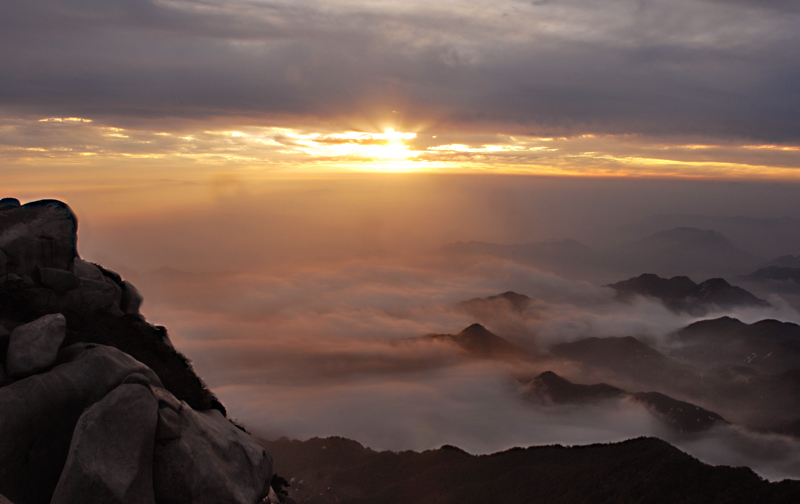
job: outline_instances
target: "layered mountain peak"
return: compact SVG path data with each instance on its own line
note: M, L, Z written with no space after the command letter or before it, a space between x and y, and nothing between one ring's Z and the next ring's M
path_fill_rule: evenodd
M432 334L425 337L429 339L453 342L473 357L479 358L502 359L516 359L529 357L527 352L504 338L493 333L478 323L474 323L457 334Z
M713 310L726 309L737 307L770 307L769 303L755 296L741 287L733 286L722 278L712 278L698 284L685 276L678 276L670 278L663 278L651 273L647 273L633 278L608 285L615 290L619 299L625 301L631 301L636 295L658 299L669 309L676 312L685 312L698 316L702 316Z

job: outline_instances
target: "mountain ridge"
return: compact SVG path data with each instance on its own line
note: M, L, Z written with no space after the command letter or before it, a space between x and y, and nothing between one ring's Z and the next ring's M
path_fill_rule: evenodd
M793 480L768 483L748 469L707 465L657 438L637 438L617 443L601 443L571 447L556 445L516 448L486 455L474 455L448 447L420 452L409 451L397 452L373 450L347 438L331 437L302 441L285 439L261 442L276 458L276 471L290 479L289 502L316 504L397 504L405 503L438 504L501 502L505 504L599 502L631 502L672 503L676 502L765 503L791 503L800 499L800 482Z

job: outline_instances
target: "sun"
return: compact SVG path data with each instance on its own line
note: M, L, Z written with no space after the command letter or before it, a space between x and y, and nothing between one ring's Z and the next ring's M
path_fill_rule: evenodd
M350 131L339 133L310 135L302 140L303 150L307 153L319 158L324 158L335 164L346 166L361 171L402 172L415 171L423 169L415 159L421 152L413 150L406 142L415 138L417 133L397 131L391 128L386 128L383 132L377 133Z

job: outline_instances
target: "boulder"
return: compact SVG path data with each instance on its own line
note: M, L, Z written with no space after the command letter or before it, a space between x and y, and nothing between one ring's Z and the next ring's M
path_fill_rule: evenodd
M24 306L27 308L26 317L50 313L60 312L64 312L63 299L56 292L49 288L45 287L28 286L22 285L18 287L19 292L18 297L24 302Z
M144 299L137 288L131 283L126 280L123 280L122 285L122 296L120 299L119 307L125 315L139 315L139 307L142 306L142 300Z
M127 281L122 281L122 293L120 303L120 309L124 314L137 315L139 314L139 310L143 300L143 296L139 292L133 284Z
M14 504L2 495L0 495L0 504Z
M139 384L148 388L150 388L152 385L148 377L140 373L134 373L129 375L123 380L122 384Z
M159 408L168 407L177 412L181 410L182 406L182 402L166 389L158 387L152 387L152 392L159 404Z
M47 267L68 270L77 254L77 219L67 204L53 200L41 200L17 207L7 208L0 212L0 248L7 258L6 271L35 276L37 267Z
M0 324L0 364L4 364L8 346L10 338L10 331L2 324Z
M17 379L25 377L50 367L56 362L58 350L66 335L66 319L61 313L43 316L30 323L19 326L13 330L10 336L6 357L6 371L10 377Z
M158 422L155 437L156 441L162 441L175 439L180 437L181 433L180 426L180 414L167 406L158 408Z
M152 370L122 351L103 345L77 343L59 351L57 364L50 371L22 379L0 389L0 432L4 438L0 446L0 493L16 502L31 504L45 504L49 503L67 458L72 435L79 418L86 408L99 401L122 383L125 378L135 373L145 376L153 386L162 387L161 382Z
M85 278L81 278L79 287L68 292L64 295L63 302L63 308L66 310L84 313L91 313L99 309L103 309L119 315L123 315L119 308L119 302L121 298L121 289L113 282L104 277L100 280L97 280Z
M18 275L12 272L0 277L0 287L7 289L22 289L35 287L35 283L30 276L24 274Z
M73 289L77 288L80 284L80 280L76 275L69 271L55 268L39 267L38 272L39 282L59 294L63 294Z
M79 502L86 504L155 504L153 489L153 455L154 439L158 418L157 403L149 388L137 383L120 385L101 400L90 407L82 414L75 428L69 451L69 455L50 504L69 504Z
M82 279L86 279L102 281L104 276L99 268L95 265L78 257L75 257L73 265L73 273Z
M272 459L262 446L251 437L236 427L216 410L194 411L183 402L177 415L179 423L179 437L172 439L163 439L156 442L154 460L154 488L157 501L175 504L211 504L223 502L233 504L251 504L259 501L268 495L272 471ZM172 408L166 405L161 410Z
M7 210L7 209L16 208L20 206L20 202L17 198L4 198L0 199L0 211Z

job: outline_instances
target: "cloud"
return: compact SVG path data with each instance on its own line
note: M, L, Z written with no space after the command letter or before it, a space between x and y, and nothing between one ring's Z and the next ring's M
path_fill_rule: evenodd
M14 114L90 116L114 126L182 120L224 120L230 123L331 122L372 129L391 122L406 129L436 124L443 128L551 135L593 133L666 135L674 134L797 142L797 102L792 86L798 71L786 62L797 60L796 10L751 9L747 3L660 0L646 3L618 0L600 5L580 0L535 4L510 0L481 6L459 0L437 5L420 2L368 4L340 1L323 5L311 2L190 2L186 1L78 2L43 0L3 6L0 60L6 70L0 84L0 104Z
M447 341L415 339L427 333L456 333L475 320L475 315L458 308L457 301L513 289L536 298L524 312L514 312L506 307L481 311L479 319L493 331L531 350L590 336L635 335L655 345L667 345L665 335L694 319L673 314L657 303L641 299L631 305L616 302L610 290L502 261L485 262L466 269L450 269L394 257L372 258L277 274L232 273L196 274L165 270L140 273L136 282L143 292L156 294L144 303L146 316L168 326L176 346L192 358L196 368L222 400L232 415L258 434L269 438L338 435L352 438L376 449L428 449L451 443L474 453L489 453L520 445L612 442L643 435L659 436L711 464L747 465L768 478L797 477L800 461L795 454L797 442L782 436L765 436L734 428L695 437L672 434L641 406L627 401L582 405L547 406L524 400L517 376L532 376L549 369L582 383L605 381L628 387L637 387L606 372L548 358L539 353L528 362L476 361Z
M570 237L585 240L679 203L687 210L724 215L796 212L796 189L791 185L720 182L564 179L542 177L372 176L255 179L213 172L205 179L132 170L85 187L82 180L55 188L78 212L80 255L118 271L144 294L143 312L150 322L166 325L177 348L191 358L199 375L217 392L230 413L253 431L270 437L343 435L380 449L424 449L451 443L473 452L487 453L518 445L615 441L641 435L669 436L647 410L627 402L546 407L523 399L517 378L552 370L577 383L609 382L636 392L606 371L548 358L542 347L591 336L635 336L668 350L665 334L694 320L643 298L632 304L617 303L610 290L580 278L567 278L509 261L488 258L457 260L435 253L446 242L475 239L506 243ZM791 474L795 458L787 450L794 442L750 433L716 434L707 438L666 438L689 452L715 463L746 463L769 477ZM478 321L497 334L538 353L527 362L477 361L449 342L413 340L428 333L455 333ZM528 295L535 300L521 313L499 306L478 313L461 310L457 303L510 290ZM769 316L796 321L797 314L785 305L776 310L734 314L749 321ZM87 124L69 121L40 124L68 133ZM728 418L727 412L696 401Z
M362 170L375 171L501 172L606 175L677 175L727 177L793 177L800 164L800 148L770 144L754 144L740 141L705 145L688 138L662 138L622 135L586 135L575 137L538 137L480 133L385 132L341 131L330 125L315 128L211 124L157 125L160 129L115 127L89 118L69 117L47 117L32 119L6 117L0 120L0 156L8 165L33 164L40 170L48 164L65 163L111 167L117 164L140 165L135 169L142 171L154 166L176 172L191 167L198 171L220 169L235 170L245 174L257 168L260 174L290 171L304 173Z

